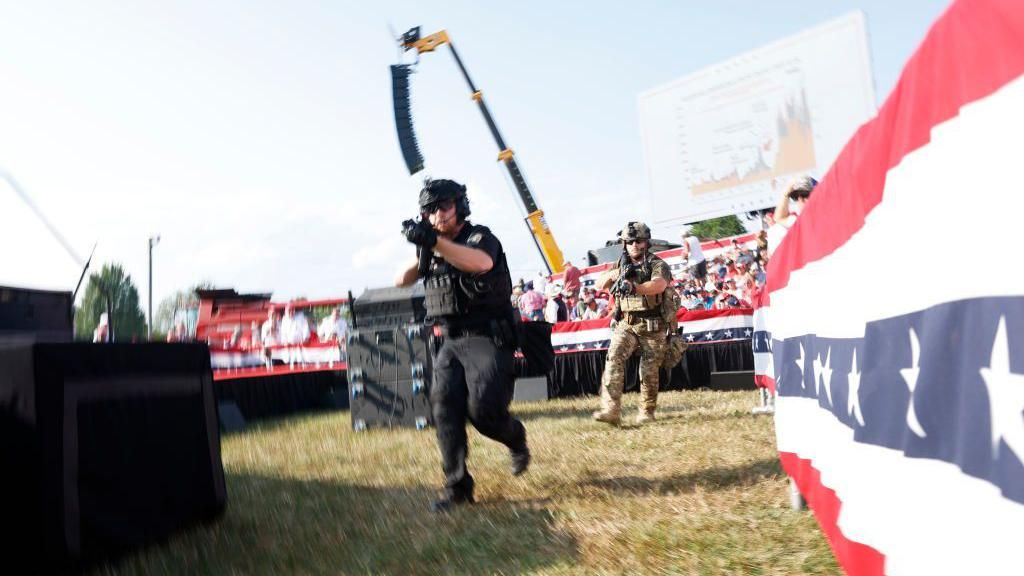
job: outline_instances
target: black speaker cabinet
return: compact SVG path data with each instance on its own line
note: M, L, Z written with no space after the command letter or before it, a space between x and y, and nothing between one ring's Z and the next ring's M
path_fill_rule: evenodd
M348 341L348 372L352 425L354 430L361 431L371 427L411 427L422 429L432 424L429 400L429 390L432 372L428 330L421 325L408 325L403 327L373 330L351 330Z
M388 328L404 327L410 324L422 323L426 316L423 285L418 283L411 287L403 288L384 288L368 289L353 301L351 308L353 328L365 331Z
M206 344L29 344L0 344L0 511L0 556L4 574L25 574L67 570L117 555L221 514L226 498L209 352Z
M56 292L0 286L0 340L23 336L31 336L31 340L39 342L70 342L72 338L72 305L70 292Z

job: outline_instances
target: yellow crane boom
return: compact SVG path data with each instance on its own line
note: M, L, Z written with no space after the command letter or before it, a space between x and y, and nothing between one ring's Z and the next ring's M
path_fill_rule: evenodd
M507 146L494 121L484 100L482 92L474 84L446 31L441 31L421 38L418 26L401 35L400 44L406 51L415 50L420 54L431 52L443 45L447 45L470 89L472 98L477 104L499 148L498 159L507 169L513 184L527 212L525 222L550 274L561 272L564 267L564 257L544 217L544 213L537 205L516 161L513 150ZM408 83L409 65L396 65L392 67L393 86L395 97L396 124L403 154L411 174L423 168L423 160L412 132L408 96Z

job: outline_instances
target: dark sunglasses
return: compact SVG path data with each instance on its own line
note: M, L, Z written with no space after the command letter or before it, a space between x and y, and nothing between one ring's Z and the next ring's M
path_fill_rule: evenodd
M625 241L626 246L627 245L632 245L638 243L645 243L649 242L645 239L636 239L634 240L629 240Z
M430 203L423 208L423 212L427 214L432 214L439 210L444 211L451 210L455 205L455 201L451 199L446 200Z

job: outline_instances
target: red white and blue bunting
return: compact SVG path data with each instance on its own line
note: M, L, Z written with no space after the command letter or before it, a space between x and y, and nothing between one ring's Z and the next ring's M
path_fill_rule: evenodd
M753 334L753 318L751 309L704 310L689 311L681 309L677 314L680 326L680 334L690 345L705 344L727 341L751 339ZM559 323L553 326L551 339L554 351L559 354L598 350L606 350L610 344L611 330L609 318Z

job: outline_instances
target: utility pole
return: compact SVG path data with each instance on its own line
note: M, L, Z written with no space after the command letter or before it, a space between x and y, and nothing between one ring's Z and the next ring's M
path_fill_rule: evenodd
M152 292L153 273L152 258L153 248L160 243L160 235L150 237L148 240L149 256L148 262L149 266L148 291L148 315L147 336L147 340L152 341L153 314L153 305Z

